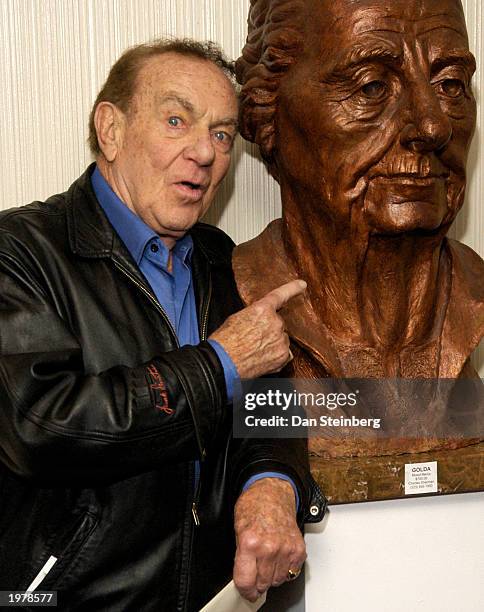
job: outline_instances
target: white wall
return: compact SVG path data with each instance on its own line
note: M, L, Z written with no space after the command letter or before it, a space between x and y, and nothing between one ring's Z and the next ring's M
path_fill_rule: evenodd
M0 208L8 208L64 190L82 171L90 160L86 143L89 108L113 61L126 46L168 33L217 40L231 57L237 57L244 41L248 0L0 0ZM312 612L404 612L452 612L456 611L475 612L484 609L483 526L483 494L403 501L334 507L324 534L310 533L307 538L311 557L307 587L307 611ZM239 242L254 236L281 211L277 186L269 179L253 148L238 142L232 172L209 216ZM467 207L459 217L452 232L484 256L484 209L482 205L484 162L482 135L484 105L480 105L477 133L473 145L469 167L471 174ZM484 52L481 33L482 13L481 0L465 0L471 45L480 66L484 66ZM480 67L475 79L476 98L481 99L483 73Z
M306 570L306 612L483 612L484 606L484 493L473 493L442 498L408 499L337 506L331 507L328 519L321 525L308 527L306 537L309 559Z

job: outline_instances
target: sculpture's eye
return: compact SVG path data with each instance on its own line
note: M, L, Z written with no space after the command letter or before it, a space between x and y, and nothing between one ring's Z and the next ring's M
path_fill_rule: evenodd
M446 79L440 82L440 87L442 92L447 96L453 98L457 98L461 96L465 93L465 84L461 80L453 78L454 79Z
M361 89L361 91L366 98L377 101L385 96L387 92L387 85L383 81L375 80L364 85Z

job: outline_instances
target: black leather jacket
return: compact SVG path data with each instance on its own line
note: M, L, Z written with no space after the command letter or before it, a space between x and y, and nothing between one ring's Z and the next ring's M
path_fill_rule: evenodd
M308 473L305 444L297 440L236 440L231 437L231 411L226 402L223 369L206 337L241 306L230 267L232 243L222 231L200 223L193 228L194 251L192 261L201 337L199 346L179 348L171 326L151 290L96 201L90 182L91 167L66 193L0 214L0 590L25 590L51 555L58 559L38 590L58 590L59 610L107 611L196 610L230 578L234 557L233 505L244 481L256 472L279 469L293 477L301 496L300 522L321 520L325 501ZM201 459L200 482L195 491L194 459Z

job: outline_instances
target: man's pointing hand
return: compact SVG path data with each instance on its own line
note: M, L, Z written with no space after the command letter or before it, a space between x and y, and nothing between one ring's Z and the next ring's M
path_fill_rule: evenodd
M221 345L229 355L236 367L240 378L254 378L281 370L291 358L289 347L289 338L284 329L284 323L278 312L289 300L303 293L306 288L306 282L301 280L293 280L273 290L251 305L229 317L210 337Z

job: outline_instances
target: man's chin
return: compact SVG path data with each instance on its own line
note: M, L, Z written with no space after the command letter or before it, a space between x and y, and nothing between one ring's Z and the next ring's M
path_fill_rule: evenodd
M177 240L181 239L186 233L190 231L193 226L199 221L200 217L199 215L194 215L189 218L183 219L164 228L166 235L171 237Z

